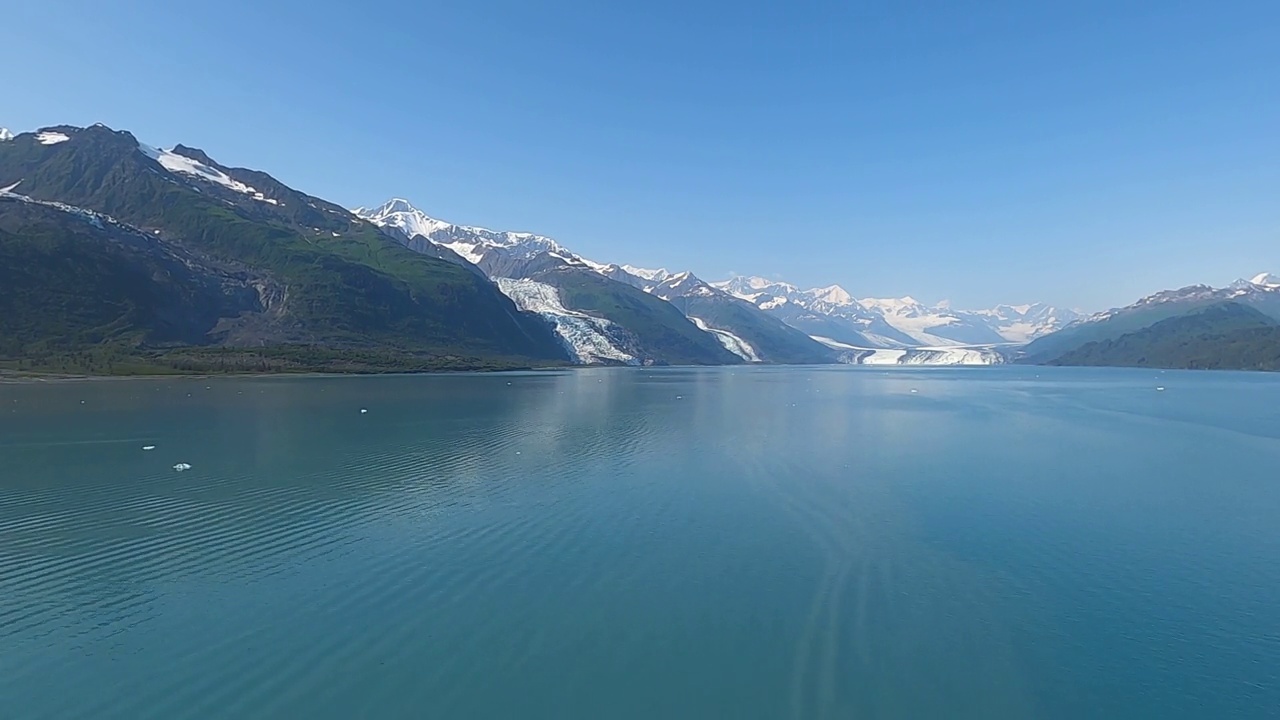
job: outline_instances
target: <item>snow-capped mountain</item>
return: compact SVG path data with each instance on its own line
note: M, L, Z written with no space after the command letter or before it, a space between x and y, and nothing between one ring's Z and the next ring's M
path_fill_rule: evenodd
M14 134L8 129L0 126L0 142L8 141L14 139Z
M412 249L427 252L436 247L452 251L495 281L519 306L536 312L554 326L571 353L583 362L647 362L670 361L661 348L669 339L691 334L713 344L717 351L746 362L818 363L834 361L832 350L756 308L689 274L592 261L570 251L546 236L457 225L432 218L402 199L394 199L377 208L358 208L352 212L392 233ZM593 307L574 304L596 299L597 291L613 299ZM711 361L711 355L702 350L686 349L686 356ZM652 323L645 338L634 337L645 323ZM557 294L554 303L547 293L546 286ZM580 292L584 285L594 288L592 294ZM508 280L530 281L534 285L504 282ZM604 326L588 318L606 321Z
M757 277L736 277L715 285L749 302L820 339L858 348L885 348L940 347L1021 343L1056 330L1075 320L1077 313L1041 304L1017 306L1002 305L988 310L968 311L954 309L946 302L929 307L910 297L857 299L839 285L803 290L793 285Z
M1229 287L1236 288L1242 288L1246 286L1254 286L1269 289L1275 289L1280 288L1280 275L1264 272L1259 274L1248 280L1238 280Z
M627 265L621 265L621 269L628 273L651 283L661 283L668 279L672 274L663 268L655 269L648 269Z
M1083 319L1083 323L1094 323L1148 308L1168 308L1181 305L1204 304L1231 300L1254 306L1266 314L1280 318L1280 276L1269 273L1259 273L1251 279L1238 279L1222 289L1203 284L1193 285L1177 289L1160 291L1142 298L1130 305L1093 314Z
M479 267L491 278L527 278L542 270L568 265L598 270L604 266L589 261L567 250L548 237L525 232L494 231L485 228L453 224L430 217L403 199L396 198L376 208L356 208L353 213L380 226L398 229L411 239L420 236L439 246L446 248Z
M670 274L664 270L649 273L654 278L663 277L662 281L643 289L677 306L697 327L712 333L732 352L749 362L816 363L830 362L838 358L832 349L756 306L709 284L689 272Z
M793 285L757 277L737 277L713 285L756 306L786 323L824 342L828 340L861 348L894 347L906 347L914 344L914 340L886 323L881 316L865 308L854 300L847 292L837 286L813 290L801 290Z
M1272 273L1260 273L1249 281L1253 284L1263 286L1269 288L1280 288L1280 276Z
M909 297L890 299L858 299L839 285L803 290L791 284L755 277L736 277L724 282L707 283L691 273L596 262L578 255L545 236L523 232L507 232L450 223L429 216L402 199L394 199L376 208L357 208L353 213L397 235L403 243L420 252L451 252L492 279L528 280L560 288L561 305L554 308L541 288L502 284L503 289L518 293L517 304L543 307L538 312L554 325L570 348L579 347L590 322L584 325L580 315L606 319L624 329L636 320L619 314L627 303L619 296L606 318L605 310L579 307L565 300L566 285L574 276L586 283L584 274L626 285L676 306L696 331L712 336L726 350L747 362L828 362L841 356L852 362L883 361L888 355L872 359L868 353L849 353L849 349L909 350L1021 344L1075 320L1074 313L1043 305L1003 306L981 311L957 311L945 303L929 307ZM950 353L898 353L894 362L996 362L999 353L978 351ZM600 345L593 339L578 356L595 358L586 362L623 362L621 356L594 352ZM643 346L621 349L617 351L632 358L645 356ZM608 294L619 292L605 284Z

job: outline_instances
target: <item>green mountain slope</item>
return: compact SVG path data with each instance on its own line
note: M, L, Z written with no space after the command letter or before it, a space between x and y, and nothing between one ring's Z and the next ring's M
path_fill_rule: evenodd
M686 272L671 276L652 288L651 292L673 304L690 318L696 318L710 328L726 332L749 345L751 350L760 361L774 363L811 364L837 362L836 353L810 337L802 331L767 313L750 303L713 287L690 273Z
M19 357L117 342L158 346L211 344L234 329L242 315L266 315L263 299L271 297L270 285L249 273L216 267L133 230L89 215L0 195L0 357Z
M1200 369L1280 370L1280 324L1257 310L1235 302L1227 302L1196 309L1183 315L1162 320L1146 328L1111 339L1087 343L1050 361L1054 365L1123 366Z
M741 363L742 359L730 352L711 335L698 329L672 304L629 285L612 280L590 270L572 267L561 267L535 273L530 279L550 285L558 289L561 302L566 308L610 320L624 328L637 342L637 351L643 356L665 364L696 365Z
M196 256L258 272L285 289L276 321L257 336L240 338L239 344L263 345L300 344L337 350L372 349L456 358L455 366L560 362L566 355L543 320L519 311L492 283L453 263L413 252L338 206L290 189L262 172L224 168L199 151L179 146L168 159L187 158L224 179L221 183L167 169L129 133L96 126L50 128L71 138L55 144L43 144L31 133L0 144L0 188L19 183L14 191L40 200L57 201L103 213ZM237 191L238 186L252 187L253 193Z

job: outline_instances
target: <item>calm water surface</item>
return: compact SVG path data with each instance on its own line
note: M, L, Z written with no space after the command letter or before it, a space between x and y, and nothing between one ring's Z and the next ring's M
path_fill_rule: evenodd
M122 381L0 386L0 718L1161 718L1260 718L1280 715L1280 377L1256 374L1047 369L740 368L628 370L422 377Z

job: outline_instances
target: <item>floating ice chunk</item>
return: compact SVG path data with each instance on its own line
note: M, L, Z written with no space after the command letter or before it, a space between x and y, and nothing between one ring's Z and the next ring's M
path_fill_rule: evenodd
M192 469L192 465L185 463L180 462L174 465L173 468L176 471L180 472Z
M910 393L915 394L918 392L916 389L912 389L911 388Z
M1161 386L1157 386L1156 389L1158 391L1164 391L1165 389L1165 387Z
M360 411L361 414L367 414L369 410L362 408Z
M156 445L147 445L142 447L143 452L144 451L151 451L156 449Z

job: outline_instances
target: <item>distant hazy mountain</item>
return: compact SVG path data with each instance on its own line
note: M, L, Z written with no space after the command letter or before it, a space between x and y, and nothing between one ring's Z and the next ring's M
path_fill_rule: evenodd
M663 277L662 281L648 288L649 292L675 305L699 327L716 335L727 349L750 361L802 364L835 362L838 356L832 350L801 331L762 311L755 306L718 289L687 272L671 275L662 270L651 274L653 278Z
M952 308L945 303L929 307L909 297L894 299L856 299L840 286L802 290L792 285L756 277L736 277L715 285L753 304L813 336L861 348L907 348L993 345L1019 343L1052 332L1076 319L1077 313L1040 304L1017 306L1001 305L989 310L965 311Z
M1229 369L1280 370L1280 322L1255 309L1234 300L1193 308L1185 313L1164 319L1144 328L1110 339L1092 341L1064 353L1050 362L1055 365L1099 365L1199 369Z
M86 128L58 125L0 141L0 185L9 195L1 207L8 256L29 258L31 276L46 278L40 286L12 282L0 287L0 299L6 307L43 307L22 333L20 357L69 337L82 346L145 355L156 350L155 343L181 343L209 348L280 348L272 357L289 357L290 367L323 369L351 361L366 369L503 366L552 363L568 359L555 336L541 318L520 312L491 282L452 263L414 253L339 206L289 188L264 172L222 166L200 150L180 145L168 151L142 144L130 133L97 125ZM85 315L70 298L84 297L85 287L98 287L104 304L117 303L117 320L100 332L92 330L104 314ZM53 202L72 213L99 219L102 228L61 223L47 212ZM89 276L60 266L62 246L75 263L99 263ZM125 287L147 267L155 271L136 288ZM221 283L222 300L210 294L216 278L241 278ZM65 247L66 238L85 238L84 247ZM243 300L243 286L255 288L255 301ZM222 368L228 353L215 354Z
M1280 283L1275 282L1275 276L1263 273L1250 280L1239 280L1224 288L1214 288L1203 284L1159 292L1143 298L1131 305L1098 313L1078 321L1055 333L1039 338L1025 347L1023 358L1030 362L1050 362L1089 343L1111 341L1130 333L1145 329L1167 319L1185 315L1205 308L1230 302L1249 307L1272 319L1280 319Z

